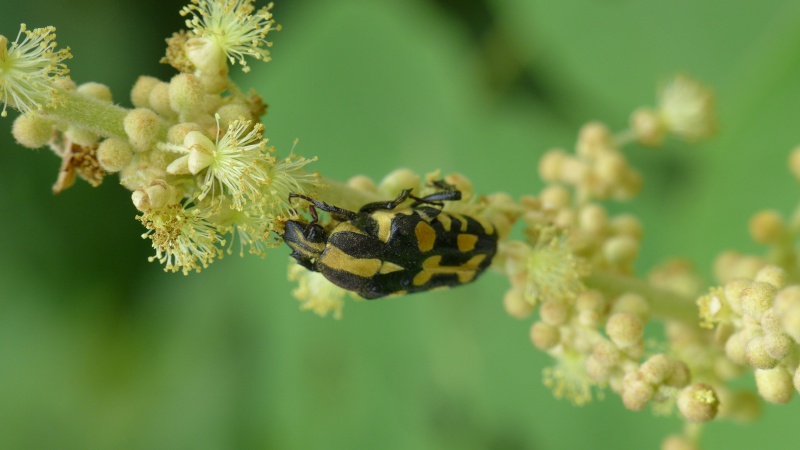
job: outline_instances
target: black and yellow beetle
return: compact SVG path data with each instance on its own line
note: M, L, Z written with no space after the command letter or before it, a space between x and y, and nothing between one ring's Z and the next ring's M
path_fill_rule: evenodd
M439 180L433 184L442 191L420 198L413 196L410 189L402 191L394 200L365 204L356 213L298 194L290 194L289 198L299 198L310 202L309 211L312 219L309 223L293 220L286 221L283 239L292 250L291 256L300 264L310 270L319 272L334 284L368 299L374 299L390 295L398 295L460 285L474 281L489 265L497 250L497 234L495 228L483 219L442 211L443 201L461 200L461 192ZM334 220L326 229L318 224L317 209L328 212ZM409 199L414 200L410 206L400 206Z

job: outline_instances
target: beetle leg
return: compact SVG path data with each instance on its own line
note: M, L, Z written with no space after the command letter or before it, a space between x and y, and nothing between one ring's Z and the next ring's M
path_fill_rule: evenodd
M294 198L301 198L311 203L309 208L310 214L313 210L312 217L314 224L318 219L314 207L329 213L334 216L338 216L348 220L352 220L356 218L357 214L351 211L336 207L301 194L290 193L289 196L289 201Z
M416 207L422 204L429 204L437 206L443 206L443 201L454 201L461 200L462 196L461 191L457 190L454 186L447 183L443 180L436 180L431 182L432 186L442 190L421 198L413 196L410 197L416 201L412 204L412 208Z
M405 189L393 200L388 202L382 201L369 203L365 205L360 208L359 212L366 213L371 213L377 210L392 210L404 202L409 198L416 198L411 195L411 189Z

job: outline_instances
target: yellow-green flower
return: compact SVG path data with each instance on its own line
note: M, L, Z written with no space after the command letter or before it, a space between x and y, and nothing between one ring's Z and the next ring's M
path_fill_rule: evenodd
M57 77L66 75L69 71L63 61L72 57L68 48L56 51L55 28L51 27L28 30L23 23L16 39L10 46L7 37L0 35L0 102L4 102L0 116L5 117L7 113L6 108L10 106L24 113L29 111L40 110L47 106L52 107L58 105L61 101L56 94L57 91L53 82Z

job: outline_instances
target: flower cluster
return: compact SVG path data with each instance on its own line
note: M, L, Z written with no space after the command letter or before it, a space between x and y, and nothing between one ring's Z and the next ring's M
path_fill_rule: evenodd
M71 186L77 175L97 187L108 174L119 173L120 183L132 192L132 200L156 253L154 258L170 271L197 272L238 245L240 255L246 251L263 256L267 248L278 244L271 232L292 212L287 200L290 193L309 193L320 187L319 176L304 169L311 160L293 154L279 159L273 156L275 149L267 144L259 118L267 108L258 94L243 94L228 76L228 64L238 63L247 68L245 56L268 61L266 34L277 29L268 6L257 11L250 0L195 1L180 12L189 16L188 29L172 37L165 61L182 71L167 82L146 75L139 78L129 94L134 107L131 111L113 105L110 89L96 82L78 85L59 77L67 72L61 61L70 56L67 50L55 51L53 28L20 31L26 37L8 46L6 38L0 38L0 93L5 104L24 112L14 123L13 134L21 145L33 148L49 145L63 161L54 192L60 192Z

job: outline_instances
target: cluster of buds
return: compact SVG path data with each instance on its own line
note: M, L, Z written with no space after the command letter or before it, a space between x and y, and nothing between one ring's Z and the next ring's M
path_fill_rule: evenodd
M67 73L62 61L70 56L67 50L56 51L53 28L27 31L24 27L14 44L0 36L0 58L4 68L0 73L0 101L23 112L14 122L13 133L19 144L33 149L48 145L63 160L54 191L58 193L71 186L77 175L97 187L108 174L119 174L121 184L132 192L132 200L155 250L155 257L170 272L200 270L238 245L240 255L246 251L263 256L267 248L278 244L271 231L293 212L288 202L289 193L310 193L320 186L318 175L303 168L312 161L290 153L288 157L275 158L275 149L267 144L259 118L266 112L266 105L258 94L243 94L229 77L229 65L239 63L248 72L246 56L269 61L267 34L278 29L270 11L272 5L256 10L251 0L194 0L180 12L188 17L185 30L173 35L164 61L182 72L167 82L148 76L139 77L130 94L133 110L114 105L110 88L98 83L85 83L79 86L62 76Z

